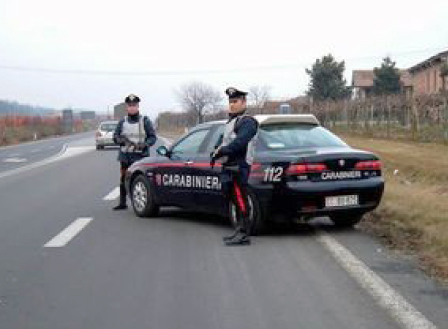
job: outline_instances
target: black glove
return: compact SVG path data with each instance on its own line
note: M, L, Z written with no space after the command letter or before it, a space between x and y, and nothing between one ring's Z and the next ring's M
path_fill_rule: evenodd
M141 142L140 142L136 144L136 149L139 150L144 150L147 145L145 144L147 143Z
M214 151L210 153L210 159L211 157L210 164L212 168L213 168L215 164L217 159L219 159L221 156L220 151L220 147L214 150Z
M119 135L115 137L116 144L117 144L121 146L125 146L126 142L126 140L124 136Z
M210 161L210 165L213 170L216 160L216 158L212 157L211 157Z

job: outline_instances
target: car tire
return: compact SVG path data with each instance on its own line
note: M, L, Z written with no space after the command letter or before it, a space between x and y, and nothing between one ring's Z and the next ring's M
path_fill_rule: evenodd
M99 150L105 149L104 148L104 146L98 145L96 145L96 149Z
M355 225L362 220L363 214L352 214L347 214L330 215L330 218L335 225L335 226L340 227L351 227Z
M135 179L132 180L130 191L131 191L131 201L135 214L140 217L153 217L157 215L159 211L159 206L155 203L154 199L153 190L149 182L146 177L142 175L138 175Z
M255 236L260 234L265 233L267 227L266 218L266 211L259 201L256 195L248 187L248 198L251 205L251 209L252 214L250 216L251 225L250 230L250 234ZM236 211L236 207L231 201L229 204L229 218L232 225L235 229L237 226Z

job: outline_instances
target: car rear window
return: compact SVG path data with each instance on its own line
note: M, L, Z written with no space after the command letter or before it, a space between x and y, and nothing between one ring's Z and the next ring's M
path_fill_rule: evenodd
M100 130L110 132L110 131L114 131L117 125L116 123L103 123L105 124L101 124L100 129Z
M265 147L272 151L290 149L314 147L333 147L348 146L341 139L326 129L320 126L306 124L288 123L283 124L274 124L262 126L260 128L259 136Z

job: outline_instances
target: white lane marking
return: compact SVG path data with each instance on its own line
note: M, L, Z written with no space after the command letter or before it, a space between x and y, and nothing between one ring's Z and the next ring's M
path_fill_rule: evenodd
M119 191L119 187L114 188L109 194L108 194L102 199L106 201L114 200L118 198L120 192Z
M59 152L54 156L44 160L36 162L17 168L0 173L0 178L6 177L9 176L29 170L35 168L39 167L57 160L66 150L68 144L64 144L60 152Z
M56 236L44 245L44 247L63 247L71 240L84 228L94 219L89 217L87 218L79 218L72 223L62 231Z
M357 259L354 255L329 235L320 231L318 234L317 240L328 250L340 265L373 297L375 301L391 315L404 329L437 329L437 327L427 319L398 293L370 269L361 261Z
M17 168L0 173L0 179L9 176L26 171L32 169L36 168L67 158L79 155L94 150L95 148L94 146L74 147L67 147L65 143L62 150L59 153L52 157Z
M64 153L59 156L58 160L61 159L63 159L75 156L91 151L95 150L95 147L93 146L77 146L73 147L68 147Z
M3 162L8 163L20 163L25 162L28 160L24 158L12 157L11 158L7 158L3 160Z

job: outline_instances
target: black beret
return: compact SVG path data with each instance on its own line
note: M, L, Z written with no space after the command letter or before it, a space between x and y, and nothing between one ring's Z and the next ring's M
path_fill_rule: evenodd
M140 102L140 98L137 96L133 94L128 95L125 99L125 103L129 104L130 103L138 103Z
M230 98L239 98L244 97L249 93L242 91L241 91L235 88L231 87L230 87L226 89L225 92L228 96Z

